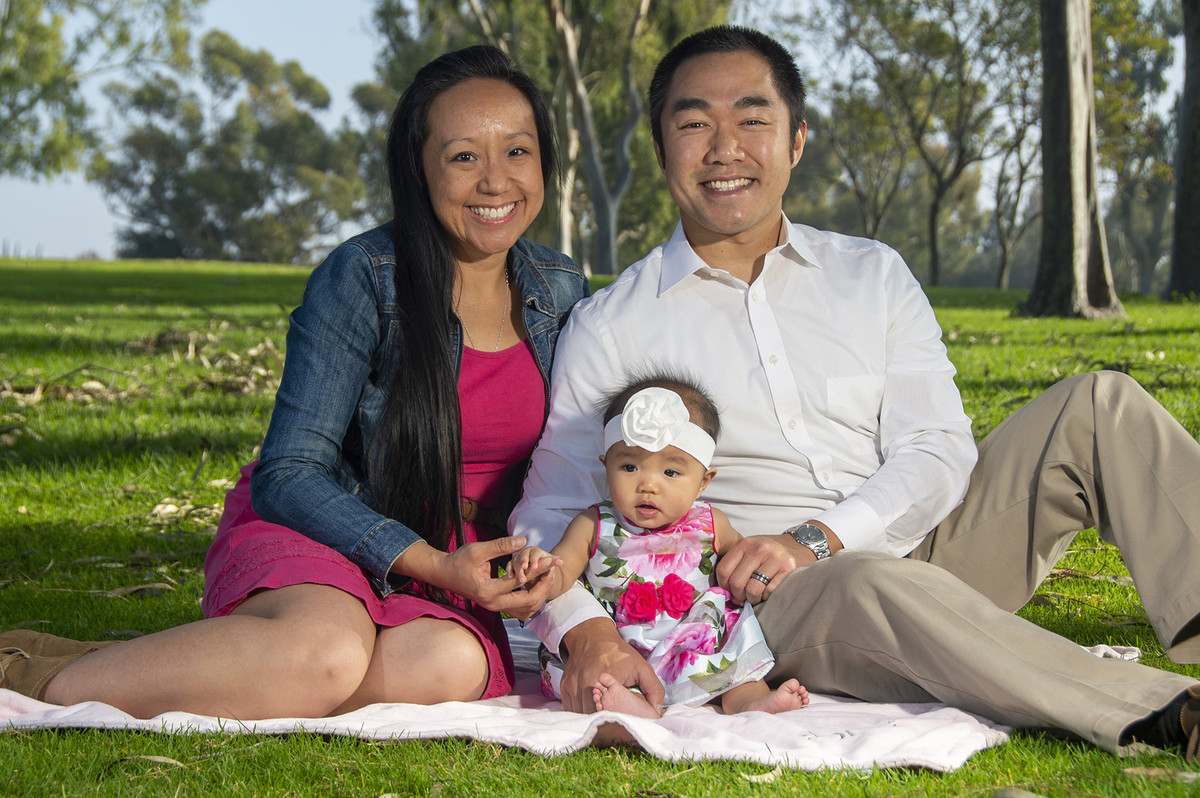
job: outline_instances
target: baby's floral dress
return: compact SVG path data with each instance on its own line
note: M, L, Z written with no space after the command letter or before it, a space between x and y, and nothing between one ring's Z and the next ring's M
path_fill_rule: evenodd
M744 682L764 678L774 662L750 605L734 606L727 591L715 585L715 527L711 505L698 500L680 522L660 530L648 530L629 522L608 500L588 508L597 513L597 535L584 577L585 584L612 616L622 637L646 657L666 689L665 705L700 705ZM543 691L558 698L561 662L542 649Z

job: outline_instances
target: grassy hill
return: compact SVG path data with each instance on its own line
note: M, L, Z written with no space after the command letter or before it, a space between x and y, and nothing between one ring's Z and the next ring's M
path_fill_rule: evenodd
M254 458L268 420L282 365L288 311L299 302L307 271L290 267L172 262L0 261L0 628L26 626L74 637L119 640L198 619L203 560L228 485L241 465ZM631 750L588 751L554 760L468 741L382 743L320 738L176 737L104 732L0 733L0 795L422 794L686 796L765 795L983 795L1012 784L1044 795L1191 795L1187 782L1152 782L1126 768L1189 770L1176 755L1149 756L1130 762L1042 733L1021 733L950 775L898 770L868 774L781 772L769 783L744 779L765 769L741 764L670 765ZM1010 316L1019 295L995 291L933 290L931 294L978 438L1047 386L1070 374L1115 367L1134 376L1195 435L1200 431L1200 306L1130 298L1128 321L1029 320ZM1148 664L1200 676L1200 668L1183 668L1163 659L1116 551L1085 532L1060 568L1022 615L1081 642L1139 645Z

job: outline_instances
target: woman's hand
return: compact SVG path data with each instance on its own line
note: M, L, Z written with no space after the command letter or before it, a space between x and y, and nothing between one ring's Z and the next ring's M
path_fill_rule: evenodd
M419 581L445 589L490 610L507 612L515 617L529 617L548 599L553 579L540 579L524 588L513 573L497 578L492 576L492 561L514 554L523 548L526 542L524 537L503 537L491 540L469 543L450 553L442 552L423 542L414 543L396 561L392 568L393 572L411 577Z

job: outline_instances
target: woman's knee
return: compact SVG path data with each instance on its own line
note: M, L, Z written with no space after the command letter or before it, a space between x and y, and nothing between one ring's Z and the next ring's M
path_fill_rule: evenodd
M394 679L387 680L396 686L397 694L387 700L426 704L448 701L468 701L480 698L485 691L490 675L490 666L487 655L476 635L458 622L431 618L417 618L405 624L381 632L379 644L389 666L403 669L405 678L400 682Z
M337 706L357 689L370 665L376 634L376 626L360 601L339 590L317 586L297 586L261 593L246 600L236 613L259 618L258 652L247 652L247 656L256 656L264 666L264 678L270 678L283 689L293 685L314 702Z
M463 626L453 621L441 621L429 653L431 672L442 676L453 673L457 677L453 679L440 678L440 685L445 691L440 697L434 697L434 701L473 700L480 698L485 690L491 672L487 655L475 634Z

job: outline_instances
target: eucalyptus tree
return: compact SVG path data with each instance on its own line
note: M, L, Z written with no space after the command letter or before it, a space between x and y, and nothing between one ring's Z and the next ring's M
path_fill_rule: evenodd
M996 111L1008 93L1005 87L1016 77L1011 46L1014 38L1028 31L1033 12L1030 0L1015 0L1000 9L996 3L977 0L818 0L814 14L803 21L815 26L843 77L837 83L846 92L866 91L884 105L892 135L905 139L923 168L927 183L926 232L929 250L929 283L940 282L940 233L944 223L943 212L955 199L961 178L996 153Z
M1124 311L1113 282L1097 184L1097 150L1090 11L1089 0L1041 0L1040 15L1043 77L1042 152L1043 161L1041 250L1035 284L1019 311L1032 316L1124 317Z
M1178 118L1178 138L1175 172L1177 178L1174 234L1170 279L1167 289L1168 296L1200 296L1200 225L1196 224L1200 216L1200 0L1181 0L1185 51L1184 85Z
M1175 114L1167 101L1173 92L1166 75L1176 56L1173 40L1181 30L1178 2L1165 0L1149 3L1138 0L1095 0L1092 17L1092 44L1095 61L1098 152L1102 176L1111 176L1112 190L1105 222L1113 246L1114 278L1145 295L1160 290L1166 279L1156 281L1157 271L1169 258L1174 187Z
M26 178L50 177L79 167L81 154L98 142L83 92L84 85L97 75L141 69L156 63L186 63L189 31L195 9L205 0L0 0L0 174Z
M136 85L110 84L105 91L116 109L131 124L111 153L98 154L88 171L108 198L130 222L118 230L120 256L306 263L338 237L340 223L357 215L364 191L356 171L360 140L347 129L328 134L312 114L329 106L329 92L294 61L278 64L268 52L245 49L226 33L212 31L201 40L197 72L155 73Z

